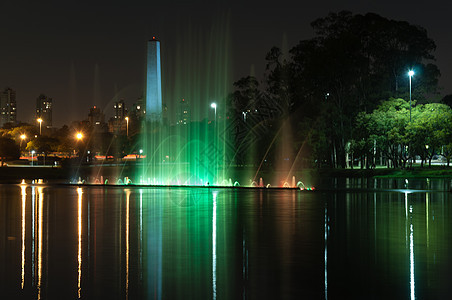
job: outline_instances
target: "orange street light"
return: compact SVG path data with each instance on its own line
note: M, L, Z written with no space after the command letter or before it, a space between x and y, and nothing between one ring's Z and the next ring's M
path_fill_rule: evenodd
M26 139L26 135L25 134L21 134L20 137L21 139L20 146L21 148L22 142Z
M126 126L127 138L128 136L128 131L129 121L129 117L125 117L126 123L127 123Z
M37 121L38 123L39 121L40 131L40 136L41 134L41 126L43 121L42 118L38 118Z

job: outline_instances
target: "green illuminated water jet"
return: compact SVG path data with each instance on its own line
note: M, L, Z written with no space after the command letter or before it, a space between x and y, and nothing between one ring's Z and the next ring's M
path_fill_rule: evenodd
M142 123L143 136L142 141L144 158L135 176L135 183L153 185L232 185L232 176L230 169L233 147L230 135L227 130L226 97L231 86L229 53L230 49L228 29L227 25L213 27L209 37L198 36L192 32L186 37L181 39L180 46L176 49L175 62L168 62L167 66L164 59L160 69L160 42L155 39L148 42L146 86L146 119ZM166 53L162 45L162 53Z
M91 184L123 184L161 186L215 186L268 188L273 187L308 188L293 175L294 164L291 125L289 121L275 122L275 103L271 101L255 110L240 110L239 115L246 114L242 119L237 118L229 96L233 86L231 78L230 57L231 49L229 39L228 22L219 21L219 25L212 27L210 34L206 35L196 33L191 29L178 39L178 45L169 45L154 38L147 43L144 101L146 109L145 117L141 122L139 139L134 139L134 149L137 158L134 164L110 166L111 170L107 171L107 166L101 166L91 173L94 178L83 178L75 183L84 182ZM267 159L272 162L265 166ZM269 167L263 172L264 167Z

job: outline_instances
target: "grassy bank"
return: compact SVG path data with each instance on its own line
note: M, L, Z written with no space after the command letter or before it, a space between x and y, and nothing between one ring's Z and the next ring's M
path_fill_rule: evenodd
M19 182L23 179L30 180L36 179L57 180L66 180L69 176L70 170L62 168L42 167L36 167L26 166L24 167L0 167L0 180L3 182Z
M367 177L390 178L422 178L429 177L433 178L452 177L452 167L436 166L428 167L424 167L416 166L410 169L394 169L390 168L362 169L320 169L316 171L317 175L321 176L332 177Z
M421 167L417 166L408 170L382 168L370 169L305 169L295 171L289 174L287 171L281 170L262 169L258 173L252 168L237 167L229 170L230 176L233 180L238 180L242 186L250 184L253 179L258 183L260 177L269 182L273 181L274 184L282 185L286 181L292 183L292 177L295 176L296 181L302 180L305 184L312 184L320 178L332 178L336 177L351 178L364 178L368 177L389 178L452 178L452 167L447 168L443 166ZM133 177L137 172L136 166L127 164L123 166L83 166L59 168L49 168L25 166L26 167L0 167L0 181L5 182L19 182L23 179L29 180L34 179L56 180L67 181L80 178L98 178L102 176L111 180L114 178L122 178L126 176Z

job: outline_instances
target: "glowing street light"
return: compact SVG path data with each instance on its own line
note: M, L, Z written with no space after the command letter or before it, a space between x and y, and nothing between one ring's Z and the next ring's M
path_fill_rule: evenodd
M125 117L126 123L126 128L127 136L128 138L128 133L129 121L129 117Z
M20 147L22 147L22 142L26 139L26 135L25 134L21 134L20 137L21 138Z
M211 108L214 108L215 114L215 123L216 121L216 114L217 104L215 103L211 103Z
M33 150L31 151L32 157L32 168L33 166L33 155L34 157L35 150Z
M75 136L75 138L76 138L78 142L82 140L83 138L83 134L81 132L77 132ZM76 149L74 149L74 155L76 155ZM80 148L79 150L79 155L80 153Z
M37 121L38 123L39 121L40 131L40 136L41 134L41 130L42 122L43 122L42 118L38 118Z
M214 141L213 139L215 151L214 154L215 164L214 162L215 174L215 178L217 174L217 157L216 148L217 136L216 138L217 132L217 111L217 105L214 101L212 104L211 102L211 108L215 109L214 110L215 115L214 122L215 120L214 127Z
M410 106L410 123L411 121L411 79L414 74L414 71L413 70L409 70L408 74L409 78L409 90Z

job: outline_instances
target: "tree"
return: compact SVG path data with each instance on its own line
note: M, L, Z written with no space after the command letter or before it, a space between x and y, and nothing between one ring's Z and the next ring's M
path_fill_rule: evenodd
M43 136L39 136L39 137L28 142L27 145L26 150L30 151L34 150L38 153L44 153L44 156L46 156L51 152L57 151L59 143L59 140L55 138Z
M284 59L282 51L278 47L273 47L266 56L266 79L267 89L266 87L267 96L271 99L274 104L278 106L283 116L287 116L290 112L294 104L294 98L292 95L292 86L291 82L292 74L289 62Z
M15 142L13 139L2 137L0 137L0 152L1 166L3 166L5 162L5 161L18 159L20 156L20 151L19 147Z
M424 100L426 94L436 92L439 69L431 62L434 58L435 43L427 35L426 30L418 26L411 25L407 22L390 20L375 14L354 15L350 12L343 11L315 20L312 25L316 35L312 40L302 41L291 50L292 60L289 68L294 79L292 91L299 105L308 105L315 102L314 108L327 105L332 106L329 110L315 109L314 113L329 112L329 127L336 129L331 131L331 144L330 151L337 156L337 165L345 167L345 142L351 139L353 134L352 125L354 117L361 111L372 111L381 99L397 96L406 96L409 92L408 78L405 74L409 68L415 68L417 73L422 73L413 84L413 98Z
M441 101L441 103L445 104L452 108L452 94L448 94L450 95L447 95L444 97L443 98Z
M452 110L448 105L437 103L429 103L431 104L426 104L420 107L420 113L418 118L413 122L414 124L418 123L418 128L420 132L416 132L416 134L424 138L423 152L425 152L425 156L429 161L429 167L431 166L431 162L434 156L441 153L445 144L447 149L447 145L451 142L452 132L452 126L450 122L452 121Z

